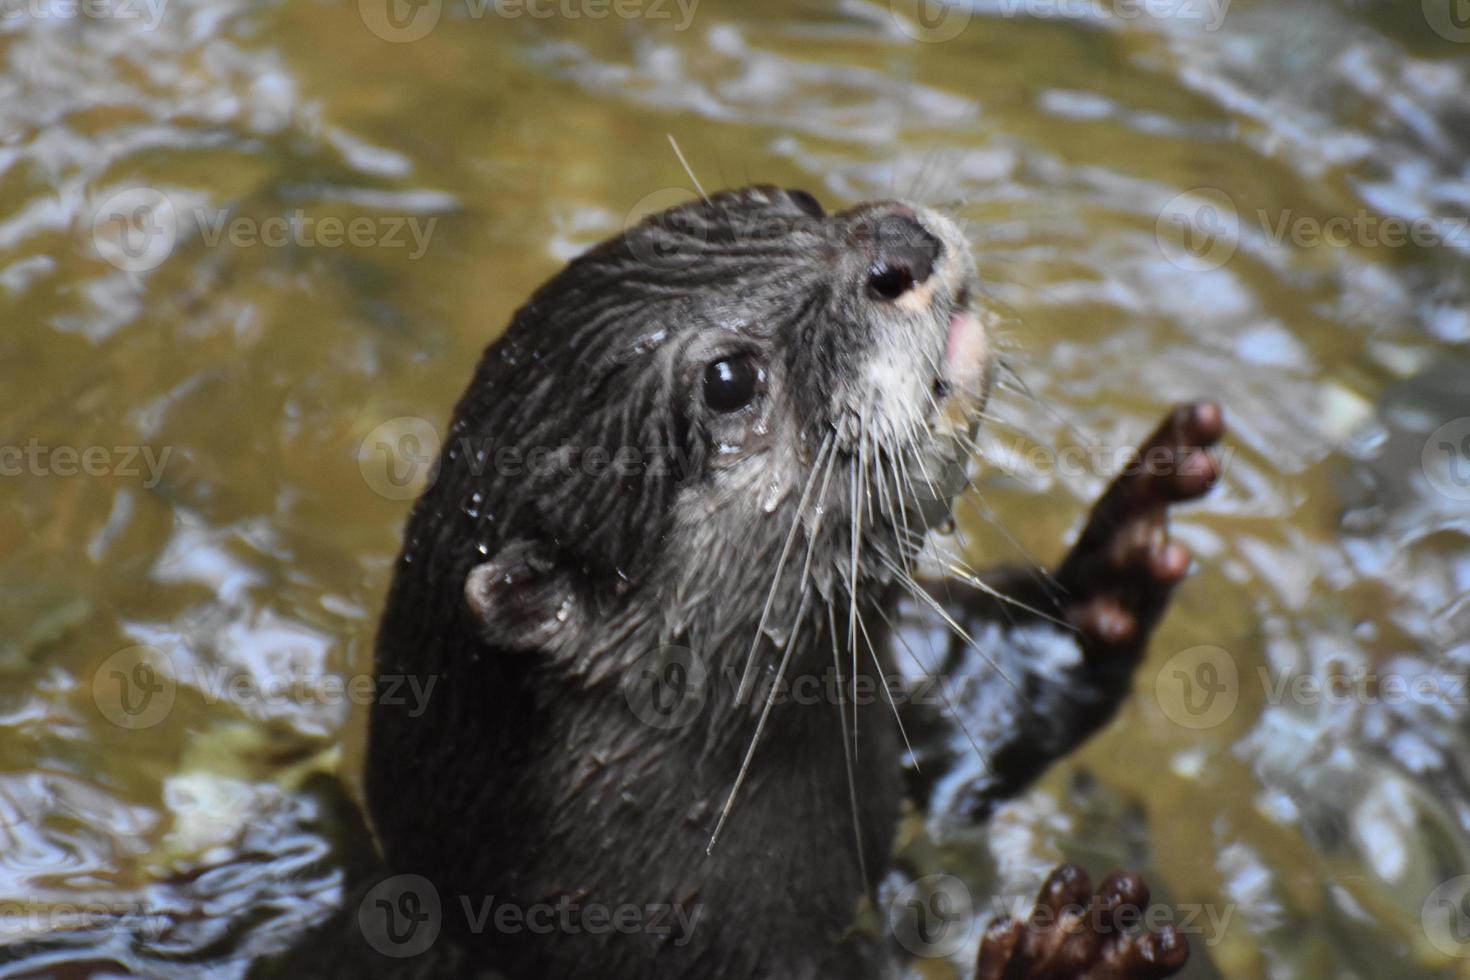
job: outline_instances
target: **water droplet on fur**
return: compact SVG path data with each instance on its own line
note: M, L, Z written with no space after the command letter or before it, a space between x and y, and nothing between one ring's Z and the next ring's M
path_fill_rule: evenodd
M771 640L776 647L780 648L784 647L789 639L789 631L783 627L775 626L767 626L764 630L765 635Z
M563 601L556 612L555 617L558 622L566 622L569 618L571 614L571 599Z
M771 513L775 511L779 505L782 495L782 489L779 482L773 481L768 488L766 496L763 499L761 505L763 511L767 513Z
M707 800L701 799L693 803L686 812L685 819L688 824L695 826L702 825L711 812L711 805Z

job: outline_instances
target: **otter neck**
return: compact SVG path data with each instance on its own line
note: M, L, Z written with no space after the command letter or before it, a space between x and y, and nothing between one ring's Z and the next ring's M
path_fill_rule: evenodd
M395 663L438 663L443 693L419 719L386 705L375 705L367 782L370 808L392 872L423 874L436 884L447 910L491 895L527 907L573 896L582 907L661 904L701 908L699 923L682 946L645 935L602 937L593 949L591 935L545 937L459 929L462 938L513 975L584 976L588 962L606 962L608 976L713 977L801 976L806 964L823 976L814 958L853 923L866 888L887 863L902 794L896 725L880 687L879 659L860 647L856 668L865 680L854 720L851 646L838 636L841 684L834 675L831 626L824 609L794 634L786 671L748 772L713 853L707 853L712 831L736 779L771 684L755 685L756 700L738 701L739 668L712 675L707 700L693 722L663 731L637 717L615 677L596 684L538 663L535 654L488 649L464 628L438 634L419 605L398 603L396 586L380 640L380 671ZM628 637L633 649L649 649L657 638L652 632Z

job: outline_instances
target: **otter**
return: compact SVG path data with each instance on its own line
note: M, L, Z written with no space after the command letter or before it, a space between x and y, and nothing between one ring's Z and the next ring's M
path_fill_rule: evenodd
M890 949L856 924L888 865L904 793L902 728L890 690L904 629L927 618L953 626L947 657L989 657L1007 710L977 723L988 775L960 795L976 820L1111 718L1172 588L1187 572L1190 554L1165 531L1168 506L1203 494L1217 477L1207 449L1223 431L1217 406L1181 405L1142 447L1173 464L1123 474L1100 500L1074 549L1053 575L930 580L917 573L919 550L966 484L972 435L993 388L998 364L976 266L959 228L934 210L890 200L830 213L808 192L756 185L693 201L647 219L575 259L534 293L484 355L454 413L432 483L412 508L377 639L377 674L437 676L437 692L421 715L382 700L371 711L365 799L388 881L361 906L412 921L431 892L452 970L543 978L877 977L892 969ZM977 976L1164 977L1181 967L1188 949L1175 931L1046 933L1004 920L986 935ZM1145 894L1135 876L1113 876L1095 891L1077 869L1065 868L1045 884L1037 908L1069 901L1106 912ZM1015 631L1053 628L1079 651L1071 665L1041 667ZM479 914L486 901L517 916L515 929Z

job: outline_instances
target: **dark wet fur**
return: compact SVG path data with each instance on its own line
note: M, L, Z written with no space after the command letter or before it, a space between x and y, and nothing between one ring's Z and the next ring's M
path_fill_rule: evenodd
M781 192L770 188L687 209L688 223L647 225L578 259L536 293L484 359L455 414L437 480L413 511L377 645L379 674L438 675L438 691L421 719L384 704L373 710L368 787L369 808L392 870L428 875L450 908L459 894L528 906L568 895L582 903L681 903L704 910L687 946L644 935L513 937L487 932L471 941L512 974L543 977L623 976L726 978L799 975L816 969L854 918L862 891L836 707L774 712L751 779L713 856L705 849L755 724L752 709L734 705L729 683L716 682L700 721L679 732L651 730L630 712L617 682L638 656L667 642L710 651L742 667L796 503L754 525L710 530L710 564L680 571L709 596L692 598L685 630L667 636L658 608L676 601L659 569L674 493L706 479L711 437L686 410L695 383L667 352L693 335L689 325L738 315L787 359L787 374L811 383L785 392L793 418L807 421L808 458L823 438L824 413L814 403L863 345L834 321L830 245L789 231L811 217ZM527 547L590 622L612 606L626 635L605 644L594 661L554 639L527 653L518 634L488 638L463 597L469 570L512 545ZM564 475L542 482L476 475L464 438L478 445L633 447L666 465L634 477ZM895 731L886 704L864 708L857 749L867 864L885 865L901 795ZM637 240L665 245L687 231L701 258L687 268L649 268ZM823 606L814 602L799 646L815 654L801 669L820 671L831 662ZM764 240L724 221L725 208L773 215L783 233ZM794 617L795 588L785 588L772 618L787 626ZM738 537L739 563L722 555L720 534ZM833 520L832 549L845 547L846 522Z
M859 288L877 246L856 227L863 211L823 218L807 196L757 187L687 206L590 251L540 289L486 354L455 412L436 480L413 509L378 639L378 674L439 678L423 716L388 702L373 706L367 781L368 806L389 874L425 875L440 896L444 935L425 962L331 955L332 940L303 943L291 969L383 975L480 974L493 967L513 977L718 978L865 976L887 972L882 945L852 930L865 896L887 867L901 799L898 725L881 696L841 718L837 703L775 706L717 847L705 853L755 732L763 698L738 702L735 695L770 595L769 622L794 639L785 678L851 671L848 601L852 474L893 466L894 445L866 461L834 436L845 427L832 394L851 384L877 328ZM1008 629L1074 629L1083 655L1075 668L1042 674L1030 669L1024 645L1002 639L987 655L1024 684L990 678L1013 722L982 730L982 749L1004 764L967 793L972 814L1029 784L1053 757L1074 747L1112 715L1178 568L1165 583L1140 570L1138 589L1116 595L1117 565L1037 596L1062 627L951 583L939 599L974 634L1002 617ZM461 902L524 907L569 900L585 907L676 903L701 915L686 943L646 933L472 930ZM864 517L855 616L867 629L854 665L865 674L893 674L886 625L910 585L894 580L914 544L903 515L877 506ZM668 644L697 651L712 668L708 702L692 724L667 732L644 724L629 708L622 684L647 653ZM698 409L699 370L725 347L752 347L773 364L770 426L737 428ZM498 450L634 449L648 465L631 473L574 466L544 478L496 471ZM766 512L751 513L759 486L732 487L718 446L735 438L746 456L798 464L804 476ZM1119 529L1089 545L1084 560L1145 525L1161 527L1166 506L1195 492L1141 484L1130 512L1104 502L1092 523ZM329 931L363 953L352 920L369 881L360 883ZM756 681L769 680L784 651L766 637L755 647ZM778 574L779 556L797 519L795 555ZM797 507L801 489L820 507Z

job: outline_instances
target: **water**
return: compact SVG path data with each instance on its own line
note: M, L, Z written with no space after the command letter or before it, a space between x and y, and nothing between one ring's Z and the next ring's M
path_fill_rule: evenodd
M642 5L645 17L506 16L523 8L429 2L392 21L374 3L163 0L76 8L30 0L0 9L0 464L0 917L8 973L234 974L331 907L342 875L341 803L323 776L361 757L360 680L409 497L476 357L536 282L635 214L692 196L669 133L705 187L759 180L810 188L831 207L896 193L948 208L965 225L1026 393L1002 392L978 489L958 514L963 547L976 565L1057 556L1113 458L1176 399L1209 396L1225 405L1233 430L1222 489L1176 523L1199 557L1117 723L979 832L916 817L906 831L905 874L943 868L982 896L1024 897L1042 868L1063 858L1143 868L1166 905L1199 911L1190 977L1467 976L1459 876L1470 869L1470 798L1463 682L1470 653L1470 382L1470 39L1445 4L1290 0L1118 4L991 0L921 24L870 3ZM975 939L954 957L916 964L915 976L952 976Z

